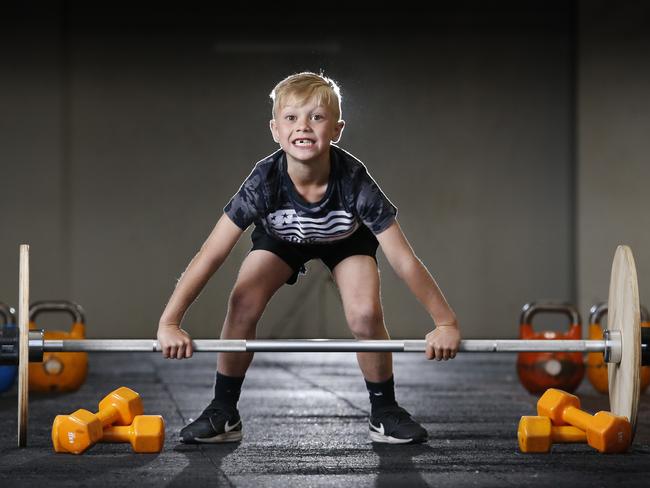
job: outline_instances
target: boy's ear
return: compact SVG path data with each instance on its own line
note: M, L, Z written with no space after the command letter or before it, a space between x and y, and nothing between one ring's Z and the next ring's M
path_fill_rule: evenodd
M270 119L269 125L272 135L274 142L279 143L279 135L277 131L276 123L274 119Z
M345 122L344 120L340 120L336 125L334 131L334 137L332 138L332 142L337 143L338 143L342 135L343 130L345 126Z

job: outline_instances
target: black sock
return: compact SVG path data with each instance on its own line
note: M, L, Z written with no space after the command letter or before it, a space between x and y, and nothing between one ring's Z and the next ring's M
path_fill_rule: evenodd
M235 377L227 376L217 372L215 385L214 389L215 393L215 399L221 403L236 408L240 395L243 382L245 377Z
M369 394L372 410L383 407L396 405L394 389L394 380L392 375L387 381L377 383L366 380L366 384Z

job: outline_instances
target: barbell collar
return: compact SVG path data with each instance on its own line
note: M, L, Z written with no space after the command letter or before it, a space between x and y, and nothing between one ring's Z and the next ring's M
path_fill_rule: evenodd
M12 331L4 330L0 335L0 365L14 365L18 364L18 348L17 346L18 342L17 329L14 328Z
M18 330L16 327L11 330L6 330L0 333L0 365L15 365L19 363ZM43 330L30 330L28 334L28 340L29 362L43 362Z
M603 338L605 343L604 360L607 363L620 363L622 358L622 335L620 330L605 330L603 333Z
M641 327L641 334L642 338L641 345L641 358L642 356L641 362L642 366L646 366L650 365L650 327Z
M29 362L43 362L44 340L44 329L37 329L35 330L30 330L28 334L28 342L29 358Z

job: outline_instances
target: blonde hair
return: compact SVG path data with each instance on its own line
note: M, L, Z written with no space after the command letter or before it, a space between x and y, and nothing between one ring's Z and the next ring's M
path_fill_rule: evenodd
M336 82L330 78L311 72L302 72L289 76L277 84L269 95L273 101L272 114L275 119L276 109L282 106L285 100L291 97L295 97L298 103L303 103L310 99L315 98L318 104L328 106L332 109L338 122L341 118L341 98L340 89Z

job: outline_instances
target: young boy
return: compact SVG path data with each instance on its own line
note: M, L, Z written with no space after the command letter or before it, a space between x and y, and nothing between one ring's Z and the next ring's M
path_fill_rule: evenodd
M456 318L431 275L413 252L396 219L397 209L385 196L359 160L333 144L339 142L344 126L341 116L340 90L334 81L321 75L306 72L293 75L280 82L271 93L273 108L270 128L274 140L281 148L258 163L228 204L215 227L180 279L160 319L157 337L165 357L180 359L192 356L191 338L181 327L182 317L213 274L222 264L244 231L253 222L252 249L243 262L229 300L228 309L221 335L221 339L255 339L257 323L271 297L284 283L293 284L309 259L319 258L329 267L340 291L346 320L356 339L388 339L380 299L380 282L375 253L379 245L393 268L428 311L437 326L427 336L427 358L445 360L455 357L461 339ZM180 431L181 443L212 443L238 441L242 438L242 424L237 408L241 387L254 353L218 354L214 399L198 418ZM397 443L424 442L428 433L395 401L391 353L359 352L357 358L368 389L371 403L370 436L374 442Z

